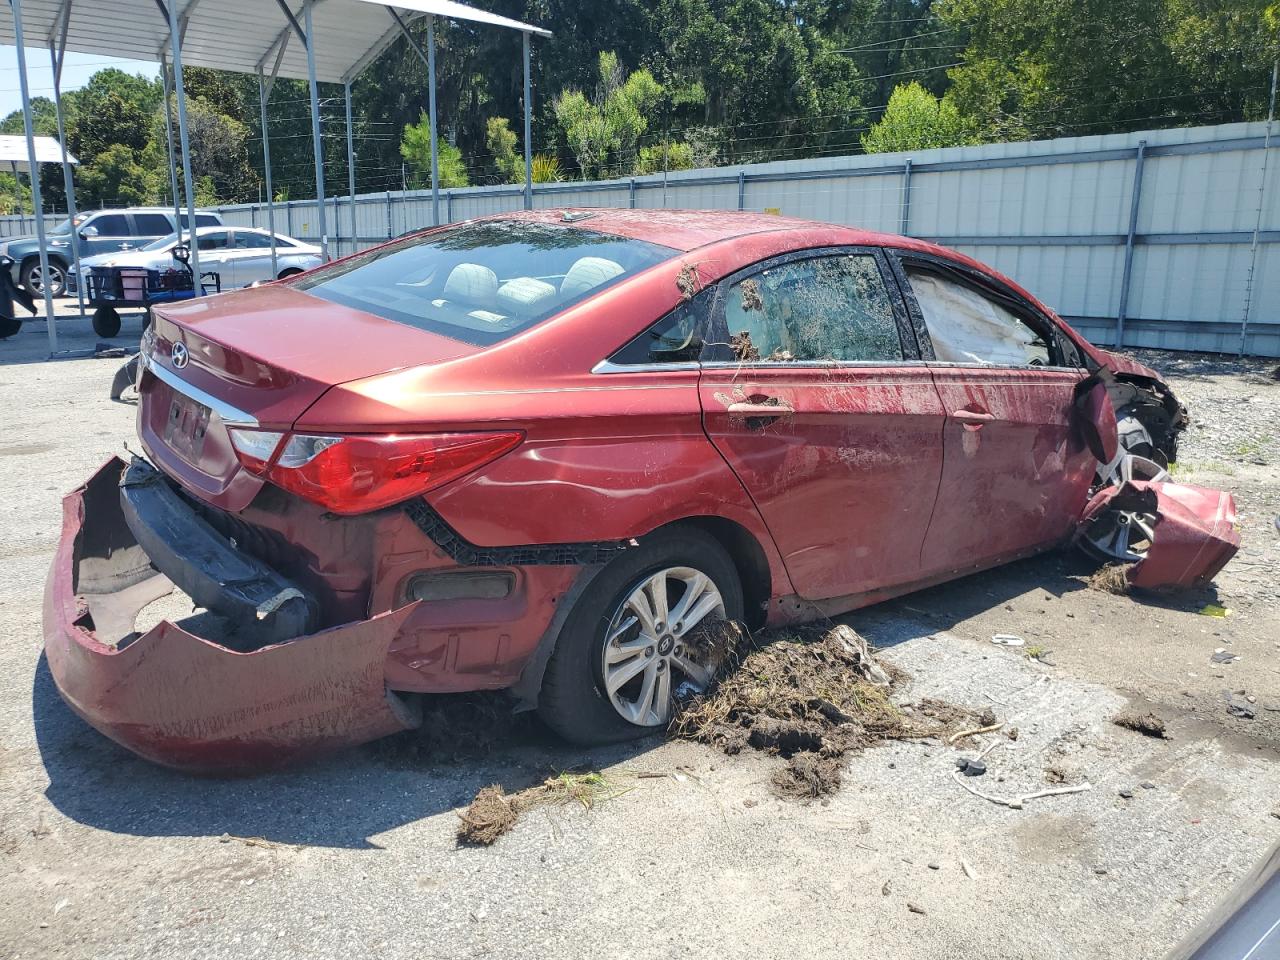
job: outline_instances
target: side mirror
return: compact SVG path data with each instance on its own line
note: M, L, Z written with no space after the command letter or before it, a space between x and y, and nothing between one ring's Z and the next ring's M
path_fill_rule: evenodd
M91 225L87 226L81 231L80 236L84 239L88 240L99 235L99 230L94 226Z
M1087 448L1100 463L1107 464L1114 460L1119 450L1118 433L1115 411L1107 390L1107 384L1103 377L1095 374L1076 386L1074 405L1076 413L1076 425Z
M189 263L191 252L190 247L185 244L179 244L173 248L171 256L181 263L185 264Z

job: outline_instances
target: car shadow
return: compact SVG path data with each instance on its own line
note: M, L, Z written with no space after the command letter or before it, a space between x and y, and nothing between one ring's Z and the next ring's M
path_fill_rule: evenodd
M513 716L501 695L429 698L422 730L402 734L313 763L253 777L233 779L204 778L162 768L136 756L95 731L68 708L57 691L42 654L33 678L32 704L37 745L49 782L45 795L58 811L79 823L110 832L139 836L224 836L258 838L285 844L378 850L378 834L467 805L481 787L498 783L509 793L532 786L563 770L607 767L649 752L661 742L657 737L608 747L587 749L569 746L554 738L529 714Z

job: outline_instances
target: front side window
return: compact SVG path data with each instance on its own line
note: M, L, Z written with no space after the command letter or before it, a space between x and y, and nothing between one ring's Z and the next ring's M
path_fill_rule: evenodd
M97 230L97 235L103 237L127 237L131 234L127 217L120 214L103 214L92 219L85 227L92 226Z
M903 353L891 300L875 257L870 254L848 254L811 258L781 263L733 283L727 291L724 310L733 358L739 361L814 361L853 362L902 361Z
M907 273L938 361L1012 367L1052 365L1049 340L1007 306L969 286L933 272L909 268Z
M417 235L312 272L292 284L309 295L479 346L495 344L638 272L672 257L677 251L661 246L566 225L497 220L460 225L443 231Z
M197 240L198 249L202 251L225 249L228 245L228 235L226 231L198 235Z

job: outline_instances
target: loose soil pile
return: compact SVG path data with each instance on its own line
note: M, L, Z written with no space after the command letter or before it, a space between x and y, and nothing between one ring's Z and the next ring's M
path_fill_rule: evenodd
M1104 592L1119 595L1127 595L1131 589L1131 584L1128 578L1128 572L1132 564L1117 564L1104 565L1089 577L1087 583L1090 588Z
M974 725L974 712L935 700L899 707L890 698L891 689L903 678L891 678L870 654L865 641L845 625L824 632L819 628L795 628L743 639L724 661L712 691L683 702L670 728L671 735L710 744L732 756L750 748L783 758L787 762L772 778L776 794L792 799L814 799L838 790L847 755L889 740L909 740L943 736L951 730Z
M466 810L459 815L458 840L461 845L490 845L513 828L523 813L536 806L576 804L588 809L621 793L603 774L594 771L582 772L565 771L537 785L509 795L497 783L481 789Z
M1128 712L1120 714L1113 718L1113 723L1119 726L1142 734L1150 737L1162 739L1166 738L1166 727L1164 721L1152 713L1142 714L1135 712Z

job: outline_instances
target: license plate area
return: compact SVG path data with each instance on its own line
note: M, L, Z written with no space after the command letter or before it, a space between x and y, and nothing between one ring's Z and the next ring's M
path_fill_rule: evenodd
M211 412L209 407L181 394L175 393L171 396L163 437L167 445L185 459L193 463L199 458L203 450Z

